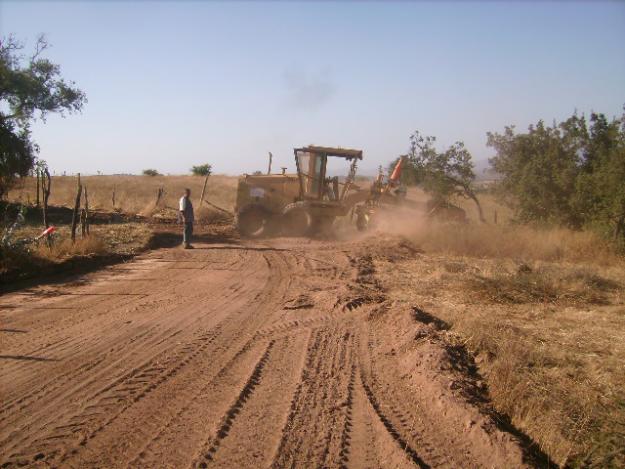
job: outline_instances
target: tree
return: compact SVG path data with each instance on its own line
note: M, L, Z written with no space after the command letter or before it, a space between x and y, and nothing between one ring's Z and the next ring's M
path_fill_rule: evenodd
M473 184L475 177L471 155L462 142L456 142L443 152L438 152L434 146L436 138L431 136L424 137L416 130L410 137L410 150L407 156L402 174L402 182L419 185L437 201L445 202L452 196L460 196L472 199L475 203L478 210L480 221L485 222L480 203L473 190Z
M193 175L200 176L206 176L211 174L212 172L212 166L209 164L201 164L203 165L193 166L190 171Z
M0 38L0 198L4 195L16 177L26 176L35 164L39 148L31 139L30 128L32 121L38 118L45 122L46 116L50 113L59 113L64 116L66 112L71 113L80 111L86 101L86 95L71 82L67 82L60 77L60 67L41 55L50 46L42 35L37 39L34 53L28 57L21 53L25 46L12 36Z
M608 120L603 114L592 113L589 120L575 114L561 123L547 126L541 121L529 127L527 133L516 133L513 127L506 127L502 134L488 132L488 145L495 149L496 155L489 162L502 177L499 189L520 220L551 223L568 226L573 228L592 227L611 233L616 238L625 238L625 154L625 114L619 119Z
M520 221L526 222L535 221L546 222L565 225L571 227L580 227L582 218L572 205L576 179L579 172L579 161L578 152L583 141L584 121L574 118L558 126L547 127L542 120L530 126L526 134L516 134L513 127L506 127L503 134L487 133L487 145L496 149L496 156L488 160L493 168L504 177L499 185L507 203L514 208Z
M574 203L574 207L582 213L586 225L593 225L603 231L610 232L615 239L625 240L625 113L620 119L615 119L609 122L603 114L592 113L590 117L590 127L585 140L586 144L583 149L581 170L576 182L576 191Z
M148 176L155 177L153 176L158 176L161 174L155 169L144 169L142 172L143 175Z

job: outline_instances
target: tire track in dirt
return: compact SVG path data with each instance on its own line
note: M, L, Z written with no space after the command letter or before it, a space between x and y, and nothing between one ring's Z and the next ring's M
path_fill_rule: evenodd
M90 371L103 362L107 365L98 372L93 374L78 387L74 389L74 393L83 391L84 387L96 382L99 376L111 369L123 363L127 363L127 359L133 355L136 348L142 347L155 352L151 360L157 360L166 355L172 346L177 346L170 340L181 333L180 324L165 330L157 337L154 332L158 327L158 325L153 326L137 335L119 343L120 337L116 337L111 341L115 346L100 354L96 361L87 364L85 371ZM66 398L64 394L54 394L55 391L63 392L65 384L76 382L80 376L72 371L61 376L64 380L56 383L52 390L49 385L27 395L20 400L21 407L18 411L29 405L26 398L38 395L51 401L55 395L59 398ZM201 318L192 318L194 322L198 322ZM117 357L112 361L108 361L109 357ZM135 348L128 348L131 344Z
M107 316L109 326L108 330L100 321L90 325L93 329L100 328L100 334L85 338L81 332L81 321L72 322L70 328L65 327L62 332L76 338L73 343L74 350L68 347L60 354L71 357L73 351L82 350L93 350L92 356L96 359L103 354L114 356L121 350L125 350L139 339L148 339L147 334L157 331L160 324L156 323L148 331L144 330L135 336L127 335L127 343L119 343L120 339L113 334L119 326L115 323L120 317L127 318L132 313L133 330L139 329L145 324L153 323L160 306L165 302L172 305L168 311L172 313L183 305L170 291L165 290L154 295L152 299L120 312L107 308L111 305L100 305L107 311L112 311ZM50 381L42 386L38 375L34 375L31 382L22 383L29 389L27 395L39 393L45 389L49 390ZM10 395L5 396L5 406L1 409L3 413L11 408L13 400L22 403L28 398L24 394L18 394L16 398L12 399ZM28 340L34 342L38 341L50 344L51 337L46 333L44 336L28 336ZM4 368L4 373L7 379L13 379L10 368ZM23 375L26 370L25 366L16 365L16 371ZM155 314L142 314L138 319L136 315L141 311L156 312ZM29 356L32 352L19 350L20 355ZM198 299L193 297L185 302L191 304ZM113 340L106 341L101 338L113 336ZM225 277L223 285L227 285L229 281ZM69 364L63 363L62 367L67 368ZM167 340L168 335L164 335L163 340ZM56 375L55 380L63 377ZM37 383L35 387L29 384ZM81 359L85 356L83 351ZM8 349L7 354L12 353ZM74 314L71 321L74 321Z
M304 467L312 461L317 461L318 467L340 467L342 447L344 445L343 434L347 418L346 406L349 393L349 376L343 372L352 368L353 358L351 351L353 336L343 325L337 324L333 327L325 326L313 331L310 345L307 352L307 358L302 373L301 381L295 392L290 413L282 432L282 437L272 464L273 468L292 467Z
M418 467L422 469L427 469L431 467L419 455L416 450L412 448L409 444L395 427L389 418L383 412L380 404L367 384L363 381L361 375L361 383L368 401L391 437L396 441L399 446ZM401 419L400 422L404 423Z
M109 295L100 295L109 291L109 287L119 290L119 286L110 284L110 279L121 280L138 280L145 281L144 278L131 278L130 274L114 273L114 267L99 273L97 285L87 280L76 282L78 288L87 287L91 290L86 295L82 295L76 289L72 289L71 295L64 293L66 289L58 288L51 290L49 288L33 289L31 293L32 299L19 307L13 313L4 318L6 323L10 324L13 316L36 313L38 321L37 328L30 331L29 337L34 340L38 340L38 334L43 334L50 337L54 331L66 332L67 324L76 327L84 320L91 320L98 314L78 314L96 305L108 318L110 311L119 310L126 305L131 305L137 302L148 303L144 301L145 297L127 296L114 292ZM155 299L159 298L159 291L154 292L154 284L152 282L139 288L136 284L132 285L133 295L140 293L150 295L150 303L155 304ZM244 251L231 259L225 261L228 268L241 267L247 260L249 256ZM169 281L171 274L168 269L164 269L152 264L152 271L157 281ZM67 308L76 312L71 315L71 320L65 315L56 314L54 310L61 308L64 312ZM45 318L46 313L55 315L55 321L41 323ZM38 353L40 349L26 351L26 355ZM43 306L39 306L40 300L46 300ZM144 270L149 275L151 270ZM143 270L139 275L145 276Z
M188 420L192 420L197 427L198 421L205 421L206 417L198 418L208 406L200 405L203 397L216 393L215 388L223 386L225 382L229 383L237 380L232 377L239 375L240 371L247 367L247 361L243 358L248 354L253 354L255 342L250 339L211 379L201 384L199 388L190 389L185 387L181 390L185 398L166 418L152 424L144 433L144 438L139 440L137 448L138 453L128 464L132 467L145 467L155 463L160 457L159 451L154 451L155 446L162 452L163 442L167 437L177 433L180 429L184 428L187 435L201 433L193 431L192 425L187 424ZM185 444L191 438L186 437Z
M144 371L145 375L149 376L151 372L163 370L161 378L151 378L152 380L156 379L156 383L149 384L147 388L147 392L153 391L154 387L170 377L178 371L180 367L175 367L167 372L164 372L165 368L155 369L150 369L149 362L133 370L130 374L126 375L126 380L131 379L130 382L122 380L116 383L119 388L132 392L136 392L138 396L144 397L145 392L137 389L133 381L137 376L142 377L140 371ZM127 401L124 394L115 394L106 388L95 394L94 398L103 393L109 393L101 397L99 402L104 402L110 404L103 408L113 406L121 402ZM53 434L48 439L55 442L55 446L62 446L64 439L72 438L72 435L66 434ZM194 356L189 359L182 359L179 354L174 354L167 364L172 363L177 363L181 366L186 365ZM99 414L95 412L88 412L91 417L97 417ZM46 454L39 450L36 455L42 460L41 454ZM90 420L83 420L82 424L91 424ZM159 361L159 355L156 355L153 360ZM200 352L204 351L204 347L200 347ZM6 444L3 444L4 450L7 450ZM122 412L127 406L122 406ZM135 399L129 401L132 403L136 401ZM43 441L36 441L37 445ZM201 340L207 337L200 337ZM170 342L169 346L174 345ZM77 432L79 430L73 429Z
M102 446L115 445L119 435L125 433L124 421L135 425L140 421L142 432L130 432L124 439L124 450L129 456L135 450L138 454L130 465L142 466L159 464L150 460L155 453L150 449L156 444L163 446L163 441L174 431L184 431L188 436L186 441L194 440L189 435L188 420L202 413L204 409L196 409L192 412L187 412L193 405L194 401L200 394L213 392L216 386L223 383L224 377L236 360L252 349L257 338L252 332L263 318L254 315L260 311L252 311L249 304L230 317L218 339L222 345L210 352L202 362L195 363L193 368L188 371L184 378L177 379L159 392L164 395L177 389L182 399L176 401L171 405L173 415L162 416L157 406L159 398L155 397L141 407L133 408L128 416L123 418L120 423L107 430L100 441L95 441L90 445L95 448ZM212 363L209 357L213 355L225 357L233 350L238 342L246 342L243 346L221 370L214 379L210 379ZM268 277L266 288L270 289L276 297L276 301L268 301L274 296L266 295L267 304L260 307L274 308L274 304L281 296L281 275ZM97 451L91 451L91 454L71 458L89 466L98 456ZM158 415L152 418L145 418L146 415ZM193 373L201 366L201 373ZM276 259L275 265L280 265L280 260ZM110 463L119 462L119 457ZM182 406L187 402L191 404Z
M208 467L208 462L212 461L220 445L221 441L227 437L235 419L242 409L259 383L264 369L269 358L270 352L274 345L275 341L270 341L266 349L256 364L251 374L235 400L230 406L222 418L218 428L215 434L204 446L192 465L194 467L204 468Z
M16 330L32 328L33 332L11 339L11 353L35 352L59 362L0 363L0 371L9 370L8 396L0 412L4 429L0 429L0 465L39 467L270 467L274 468L313 467L352 469L369 468L485 467L491 454L487 441L479 455L469 435L442 427L450 423L446 410L427 408L428 398L414 393L434 387L413 387L400 369L392 347L404 325L393 324L389 313L391 304L375 272L374 251L354 244L324 241L278 240L259 245L198 246L195 251L159 250L133 274L96 273L77 286L84 297L57 294L76 289L76 285L60 285L47 297L31 300L35 306L80 307L71 313L54 311L25 314L17 308L2 313ZM98 295L117 292L147 294L145 298ZM37 381L44 372L49 378Z
M276 340L268 362L264 367L260 381L254 391L253 398L246 402L229 431L227 437L221 440L210 460L206 461L208 467L268 467L277 448L288 416L291 403L287 396L293 396L300 377L305 357L306 345L310 335L305 332L301 332L294 335L282 337ZM253 446L248 445L253 441Z

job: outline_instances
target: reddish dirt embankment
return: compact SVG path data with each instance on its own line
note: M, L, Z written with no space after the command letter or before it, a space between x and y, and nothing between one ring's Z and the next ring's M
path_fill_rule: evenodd
M534 466L518 438L494 425L479 383L459 350L444 342L443 326L424 312L396 310L377 279L370 252L378 249L373 242L362 244L277 239L269 242L244 244L198 244L196 250L161 249L71 281L7 294L0 299L1 368L0 467L287 467L392 467L505 468ZM410 247L397 246L396 251L411 255Z

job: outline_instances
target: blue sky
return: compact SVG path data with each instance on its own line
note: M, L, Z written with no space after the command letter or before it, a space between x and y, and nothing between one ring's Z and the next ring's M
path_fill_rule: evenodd
M363 170L371 170L406 151L412 130L437 136L441 146L462 139L477 160L484 160L493 154L485 145L487 131L499 131L511 123L522 129L541 118L549 122L569 116L575 110L620 115L625 99L625 2L313 2L78 2L0 1L0 35L12 33L31 47L38 33L45 33L52 46L47 56L61 65L63 76L76 82L87 94L89 101L81 114L36 123L32 131L44 157L56 172L109 173L137 173L150 166L164 173L183 174L193 165L210 161L216 172L234 174L266 168L267 151L273 151L276 166L292 166L292 147L311 143L364 149Z

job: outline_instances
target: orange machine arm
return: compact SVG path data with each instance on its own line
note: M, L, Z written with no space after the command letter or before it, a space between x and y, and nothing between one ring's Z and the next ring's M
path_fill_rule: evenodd
M401 156L396 165L389 179L389 182L392 183L398 182L401 176L402 165L404 160L404 156Z

